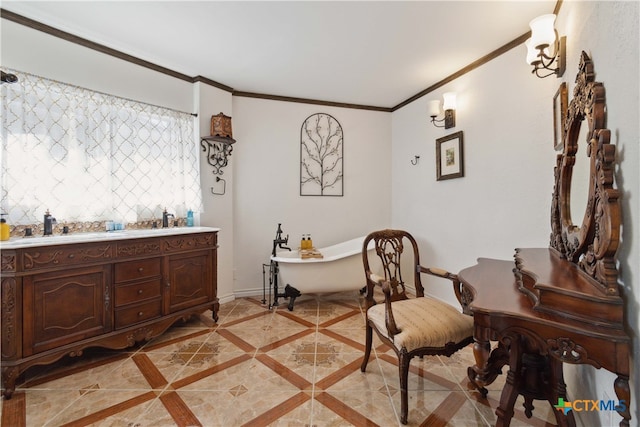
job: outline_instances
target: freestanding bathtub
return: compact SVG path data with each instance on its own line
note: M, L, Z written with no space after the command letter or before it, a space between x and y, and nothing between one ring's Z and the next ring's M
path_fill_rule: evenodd
M285 294L276 295L276 306L277 304L277 295L290 298L289 310L293 309L293 300L302 293L317 293L356 290L362 289L366 284L362 260L362 247L365 236L318 249L324 258L314 258L304 259L300 258L298 251L281 251L271 258L272 263L276 263L277 278L276 282L285 287ZM374 251L374 242L371 240L368 250Z

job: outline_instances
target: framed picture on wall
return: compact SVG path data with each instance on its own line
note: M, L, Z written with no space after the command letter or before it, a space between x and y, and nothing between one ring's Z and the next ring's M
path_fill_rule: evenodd
M455 178L464 177L463 144L463 132L460 131L443 137L436 139L436 161L437 179L438 181Z
M553 117L554 139L554 147L556 151L562 151L564 147L564 129L568 106L568 91L566 82L563 82L554 96L553 101Z

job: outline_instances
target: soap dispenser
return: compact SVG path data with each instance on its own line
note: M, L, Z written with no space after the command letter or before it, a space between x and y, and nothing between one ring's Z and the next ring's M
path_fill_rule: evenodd
M6 241L10 239L10 227L7 223L5 218L0 218L0 241ZM7 214L5 213L1 213L0 216L1 217Z

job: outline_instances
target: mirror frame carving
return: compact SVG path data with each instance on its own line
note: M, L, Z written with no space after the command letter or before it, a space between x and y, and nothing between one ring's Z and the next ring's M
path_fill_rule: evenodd
M615 256L619 244L621 220L620 201L620 193L614 186L614 173L616 154L616 147L610 143L611 131L605 128L606 116L606 98L603 84L595 81L593 62L583 50L572 98L568 108L564 127L565 145L562 153L557 156L556 165L554 169L555 181L551 210L551 226L550 247L558 252L560 256L576 264L583 271L596 281L598 286L608 295L619 295L618 275ZM582 156L585 152L590 159L590 169L588 199L581 226L573 222L570 207L572 173L578 148L580 129L585 123L588 127L586 148L581 151Z

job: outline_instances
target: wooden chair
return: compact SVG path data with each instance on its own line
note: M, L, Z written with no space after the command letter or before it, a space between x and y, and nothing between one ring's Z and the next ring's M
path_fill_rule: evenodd
M420 265L418 249L415 239L406 231L388 229L370 233L364 240L362 253L366 280L366 348L360 371L365 372L370 355L372 344L372 335L373 329L383 342L393 348L398 358L401 398L401 422L406 425L408 416L408 372L411 359L416 356L431 355L440 355L449 356L473 341L473 319L469 314L467 306L471 299L469 292L464 290L456 275L440 269L424 267ZM452 280L455 294L462 307L463 311L435 298L425 297L420 278L421 272ZM402 256L405 252L405 244L407 249L413 249L413 271L416 298L408 298L401 270ZM371 271L367 247L372 239L375 243L375 252L380 259L384 278ZM377 304L373 297L377 287L384 295L384 304Z

